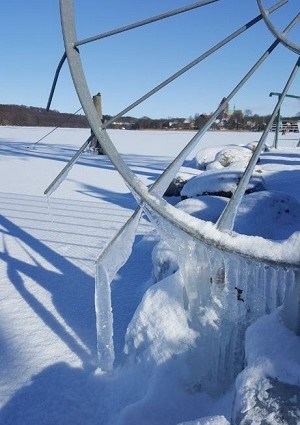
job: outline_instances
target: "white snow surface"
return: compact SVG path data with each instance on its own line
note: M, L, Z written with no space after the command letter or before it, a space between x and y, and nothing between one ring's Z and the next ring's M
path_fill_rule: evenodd
M178 425L229 425L229 423L224 416L216 416L212 417L208 417L199 419L200 420L185 422Z
M149 288L153 280L152 252L157 240L148 221L142 220L139 226L132 255L116 276L112 286L112 306L114 314L114 340L116 352L115 371L111 374L96 374L97 358L94 298L94 263L102 249L133 212L136 204L124 183L113 168L107 157L84 153L49 202L42 193L90 134L88 129L59 129L33 149L31 145L51 129L44 128L0 127L0 154L1 168L0 191L1 206L0 225L1 234L0 293L0 353L1 365L0 388L0 425L67 424L137 424L162 425L182 423L224 425L230 420L233 397L232 391L215 400L191 384L186 366L186 354L198 336L188 326L181 298L181 279L174 260L172 274ZM109 131L123 158L146 185L151 184L192 137L192 132ZM264 153L258 168L268 191L284 194L286 202L293 208L300 202L299 186L294 184L300 168L298 153L292 147ZM252 143L259 135L255 133L208 132L201 142L202 147L216 150L208 159L212 163L223 146ZM187 219L185 208L196 217L190 217L196 228L199 224L196 211L212 211L198 218L214 221L226 199L208 200L201 196L202 207L189 204L190 200L183 201L178 213L182 221ZM298 259L299 236L296 232L283 242L269 242L257 236L256 244L266 250L274 249L274 258ZM237 240L251 252L253 241L248 244L246 236L237 236ZM212 223L203 223L203 231L210 235L214 230ZM160 252L162 261L167 247L162 247ZM299 218L296 213L286 227ZM157 281L164 276L155 275ZM287 231L280 239L287 238ZM290 146L296 146L296 139Z
M235 401L234 412L235 419L240 422L239 415L247 415L245 423L259 424L264 423L273 425L281 423L290 425L299 423L300 417L299 385L300 379L300 338L287 329L282 322L280 307L270 315L263 317L248 328L246 335L245 351L247 366L236 379L236 392L237 396ZM276 386L278 382L295 386L294 389L298 388L298 393L293 398L288 396L288 390L282 397L285 402L274 400L268 394L269 390ZM297 406L296 416L291 415L289 419L285 418L284 409L287 402L291 402ZM268 402L268 397L270 397L270 402Z

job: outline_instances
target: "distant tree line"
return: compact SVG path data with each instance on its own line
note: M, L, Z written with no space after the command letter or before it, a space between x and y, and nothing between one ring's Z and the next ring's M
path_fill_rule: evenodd
M48 111L44 108L21 105L8 105L0 104L0 125L4 126L8 125L17 126L57 126L77 128L88 128L89 126L86 116L78 114L74 115L53 110ZM127 116L118 119L117 122L109 126L109 128L142 129L155 129L174 128L179 126L186 120L183 118L154 119L147 117L138 118ZM111 116L109 115L103 115L104 121L110 120Z
M46 109L36 107L20 105L6 105L0 104L0 125L27 126L56 126L61 124L63 127L73 127L82 128L89 127L86 117L83 115L74 115L51 110L47 111ZM63 121L67 121L63 125Z
M85 116L78 114L74 115L53 110L48 111L42 108L20 105L0 105L0 125L27 126L37 126L54 127L56 126L78 128L88 128L89 124ZM201 129L210 118L210 114L203 113L197 114L188 118L178 117L176 118L172 117L157 119L153 119L146 116L139 118L128 116L120 118L114 123L109 126L109 128L124 129L132 129L141 130L145 129L162 130L196 130ZM270 116L261 116L253 113L249 109L244 112L240 110L236 110L229 114L221 114L211 127L212 130L238 130L263 131ZM285 117L284 119L292 121L299 119L300 112L293 117ZM104 121L111 119L111 115L104 115Z

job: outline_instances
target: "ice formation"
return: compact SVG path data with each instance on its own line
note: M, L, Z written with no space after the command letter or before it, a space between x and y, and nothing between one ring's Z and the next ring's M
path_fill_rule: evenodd
M141 210L138 210L116 236L100 255L96 264L95 291L95 304L96 316L97 338L98 366L103 371L112 371L115 357L113 341L113 319L111 301L111 282L120 268L128 259L131 252L139 220L140 220Z
M244 337L246 328L264 314L272 312L283 302L287 286L291 285L294 278L293 272L279 267L273 267L224 251L208 246L204 243L191 238L171 223L162 220L154 211L148 210L147 213L157 227L163 238L176 255L183 284L181 298L186 314L189 328L197 334L195 346L188 351L187 360L191 381L213 396L217 396L229 389L237 375L244 368ZM149 345L156 345L153 339ZM153 330L150 335L156 335Z
M151 202L156 203L174 217L174 222L165 218L146 203L141 206L161 237L152 254L154 282L159 282L147 291L127 329L125 350L128 362L140 362L159 366L174 358L184 357L184 381L187 388L207 393L215 397L227 391L232 385L236 377L244 367L244 341L246 329L261 316L271 313L282 304L288 289L294 286L294 272L276 264L277 260L297 263L299 256L299 235L294 228L282 238L291 237L280 244L263 238L259 232L257 237L220 232L214 225L229 200L221 196L199 196L199 180L201 193L213 191L233 192L241 175L239 161L235 161L236 152L231 149L223 150L222 154L214 156L223 168L222 173L215 171L206 171L188 181L181 192L197 198L181 201L176 209L158 197L150 194ZM112 370L113 364L112 323L110 296L110 280L127 257L119 253L128 252L128 247L124 248L124 242L120 242L111 249L110 256L97 265L97 323L99 343L98 347L101 370ZM289 226L287 209L291 209L291 214L299 215L297 201L282 193L262 191L248 195L244 200L238 216L236 230L240 231L241 223L251 224L250 235L255 235L253 219L245 219L253 209L253 204L262 206L266 221L272 212ZM124 233L124 241L131 246L137 222ZM257 187L262 188L262 178L258 176L252 180L250 191ZM186 221L198 236L194 238L182 230ZM251 155L250 149L242 147L236 151L242 150L247 158ZM105 303L101 306L99 293ZM260 230L269 228L259 225Z

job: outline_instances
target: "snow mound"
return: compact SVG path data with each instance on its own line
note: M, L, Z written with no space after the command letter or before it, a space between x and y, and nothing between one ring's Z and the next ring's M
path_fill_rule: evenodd
M234 409L234 423L243 425L250 424L274 424L295 425L300 423L300 338L290 331L283 325L280 315L281 310L279 309L270 315L261 318L248 328L246 335L245 351L247 367L236 379L236 393Z
M252 151L254 151L256 148L259 142L257 141L252 141L254 142L249 142L249 143L244 146ZM269 146L265 144L263 148L264 153L265 152L267 152L271 149L270 148Z
M189 180L185 185L181 191L181 196L187 198L192 198L203 195L210 194L219 195L227 197L231 197L237 186L242 176L243 172L238 170L224 169L220 170L209 170L204 173ZM263 190L264 186L263 180L261 176L253 176L250 181L247 189L247 193Z
M148 289L135 313L133 318L127 329L125 348L125 352L133 361L138 362L143 361L148 368L151 365L158 365L163 363L177 355L187 352L194 345L197 335L188 325L186 312L183 305L183 289L182 282L178 273L175 273Z
M240 163L247 164L251 158L252 156L252 151L247 148L239 146L238 146L230 148L224 149L217 153L216 158L215 156L215 161L218 161L223 167L227 167L233 164Z
M178 424L179 425L230 425L230 424L224 416L215 416L211 417L204 417L200 419L193 421L186 422Z
M256 147L258 142L251 142L244 146L236 145L219 146L201 149L196 155L191 162L191 166L201 170L217 169L219 168L226 167L239 164L240 167L247 165Z
M262 191L249 194L244 197L238 212L235 222L234 230L239 233L251 236L263 236L265 239L280 240L288 239L294 232L300 231L300 203L293 197L285 193L278 191Z
M176 206L179 210L184 211L192 216L206 221L210 221L216 223L219 217L226 206L228 202L228 198L217 196L212 196L204 195L196 198L192 198L186 199L178 203Z
M218 161L213 161L208 164L207 163L206 170L206 171L211 170L215 170L222 169L224 168L222 164Z
M214 161L215 159L216 154L220 151L220 147L211 147L209 148L205 148L200 150L196 155L192 161L191 165L200 170L205 170L207 166L209 163Z

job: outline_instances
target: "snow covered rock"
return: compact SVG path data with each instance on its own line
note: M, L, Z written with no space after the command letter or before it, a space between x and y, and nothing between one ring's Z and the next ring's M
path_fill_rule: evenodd
M218 170L209 170L202 174L191 179L186 183L181 191L181 196L184 198L192 198L203 195L216 195L228 197L231 197L237 186L242 176L242 171L236 170L232 170L229 168ZM253 176L250 181L246 193L249 193L262 190L264 189L264 183L261 176Z
M168 197L179 196L182 189L186 182L196 175L200 175L202 172L193 168L187 167L182 167L182 171L176 175L176 176L172 181L164 194L164 196Z
M236 147L227 148L222 150L218 152L215 158L215 161L218 161L223 167L227 167L233 164L239 163L246 164L248 163L252 156L253 152L252 152L248 149L244 147L238 146L234 146Z
M256 147L258 142L252 142L245 146L233 145L229 145L221 147L213 147L201 149L196 155L192 161L191 165L198 169L203 170L216 169L224 167L233 166L240 166L240 168L245 167L248 163ZM267 148L263 149L266 150Z
M269 425L296 425L300 423L300 338L287 329L281 322L280 309L269 315L261 318L248 328L246 335L245 351L247 367L236 379L236 392L233 415L234 425L264 424Z
M192 163L194 167L199 169L200 170L205 170L208 164L214 161L217 154L220 150L220 147L216 146L218 147L213 147L201 149L196 155L193 160Z
M235 220L234 231L240 234L252 236L260 236L266 239L279 241L288 239L296 232L300 232L300 204L296 199L289 195L279 191L261 191L251 193L244 197ZM183 211L199 219L216 223L225 207L229 199L221 196L213 196L203 195L195 198L189 198L179 202L176 206L179 210Z
M247 407L236 414L234 422L235 425L250 425L255 424L278 425L299 425L300 421L300 387L295 385L291 385L284 383L272 378L264 378L259 380L254 387L250 389L247 395L251 400Z
M180 196L180 192L185 184L187 182L179 175L177 175L172 181L163 195L167 197Z

